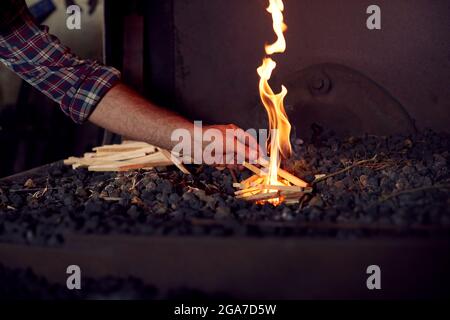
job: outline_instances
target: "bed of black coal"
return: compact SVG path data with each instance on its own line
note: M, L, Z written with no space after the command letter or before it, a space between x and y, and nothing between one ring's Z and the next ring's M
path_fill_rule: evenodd
M339 138L328 132L316 137L310 144L297 139L294 145L295 157L284 164L286 169L314 184L314 193L306 196L297 205L259 205L235 199L232 174L228 171L206 166L190 166L192 176L184 175L175 169L121 173L91 173L83 169L75 170L56 163L0 180L0 265L0 276L21 298L20 285L30 284L23 293L61 298L136 297L154 298L172 296L178 292L212 297L230 296L240 298L340 298L439 297L449 295L450 211L450 135L426 131L410 136L381 137L369 135L359 137ZM88 280L83 295L75 295L65 290L65 266L79 264ZM387 285L381 293L366 290L366 267L374 264L386 271ZM248 178L250 172L238 172L238 180ZM57 288L49 294L43 294L46 288Z

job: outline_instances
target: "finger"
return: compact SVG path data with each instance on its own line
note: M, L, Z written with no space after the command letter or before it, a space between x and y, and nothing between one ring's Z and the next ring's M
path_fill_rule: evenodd
M258 158L258 150L250 147L237 140L236 141L236 146L237 146L235 154L236 156L236 163L241 165L245 162L252 162L254 163Z
M247 154L247 160L252 162L256 162L260 157L262 157L266 156L266 154L263 147L259 144L256 138L251 134L250 133L246 132L242 129L237 129L236 133L236 137L237 141L243 144L247 147L248 147L249 151Z

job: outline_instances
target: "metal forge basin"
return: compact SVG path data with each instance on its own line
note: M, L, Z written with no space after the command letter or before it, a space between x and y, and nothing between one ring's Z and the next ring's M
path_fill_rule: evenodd
M37 274L43 276L53 283L65 284L67 278L66 267L75 264L81 267L83 277L96 279L108 276L123 278L133 276L153 285L163 292L178 288L192 288L210 294L217 294L240 299L345 299L440 298L449 297L449 241L441 241L410 239L387 239L340 240L301 238L228 238L91 236L69 236L61 248L50 248L0 244L0 263L11 268L30 268ZM380 266L382 273L382 290L371 291L366 288L367 267L374 264Z
M261 206L236 200L233 195L232 180L229 173L211 168L191 168L194 175L188 176L171 169L155 172L132 172L129 176L110 173L89 173L53 164L0 181L1 197L10 206L18 205L15 211L4 206L0 210L0 264L10 268L28 268L65 288L66 270L69 265L80 265L83 278L98 279L109 276L125 279L132 276L158 288L161 294L179 288L197 289L214 298L216 293L229 297L255 299L262 298L282 299L315 298L425 298L449 296L449 247L447 171L448 136L428 132L420 136L366 137L341 140L316 137L319 147L304 145L295 153L301 162L300 170L313 170L310 174L339 171L343 168L339 161L343 155L354 162L383 152L385 157L367 167L358 167L327 179L314 187L314 194L302 205ZM11 191L22 188L30 177L39 191L49 183L51 187L41 198L35 199L28 191L18 197ZM381 270L381 290L367 290L367 267L377 265ZM104 192L116 192L121 189L121 203L112 203L101 198ZM79 184L93 193L79 192ZM307 177L309 172L300 172L298 176Z

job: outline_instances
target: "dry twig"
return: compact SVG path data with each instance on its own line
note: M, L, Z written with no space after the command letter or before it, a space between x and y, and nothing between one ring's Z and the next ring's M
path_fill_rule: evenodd
M314 185L318 183L322 182L328 179L339 175L343 173L345 173L353 169L354 168L365 165L366 164L371 163L377 160L377 156L376 154L373 158L360 161L357 162L350 166L338 171L322 177L314 181L313 184Z

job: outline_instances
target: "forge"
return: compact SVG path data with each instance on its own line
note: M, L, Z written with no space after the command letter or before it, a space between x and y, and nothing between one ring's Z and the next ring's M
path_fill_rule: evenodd
M106 132L73 136L71 141L87 139L84 149L74 147L56 159L0 179L0 296L52 299L194 299L409 299L450 298L450 162L448 41L448 0L378 1L382 16L381 30L366 28L368 1L234 0L104 1L104 62L122 70L123 81L153 101L203 124L234 123L245 129L268 130L265 156L243 162L241 168L209 165L182 153ZM81 291L66 290L67 266L78 265L83 274ZM381 272L382 290L370 290L367 285L371 265ZM0 134L7 155L15 132L6 127ZM30 139L49 139L50 134L28 134ZM186 315L200 309L179 309Z

